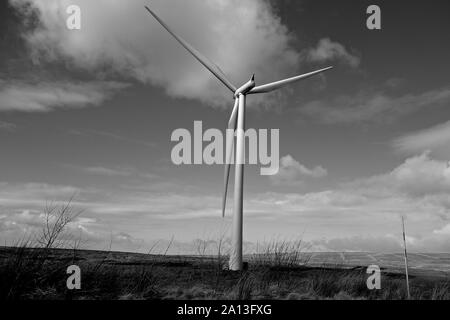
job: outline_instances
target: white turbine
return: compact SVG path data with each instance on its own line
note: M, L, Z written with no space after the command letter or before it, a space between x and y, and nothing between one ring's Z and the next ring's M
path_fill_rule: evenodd
M292 83L317 75L334 67L329 67L301 75L256 87L254 76L246 83L237 89L227 78L223 71L216 65L171 30L149 7L145 6L148 12L189 52L205 67L223 83L234 95L235 102L228 125L227 133L232 137L227 137L226 154L226 160L224 178L224 189L222 205L222 216L225 216L226 201L231 159L234 142L233 132L236 132L237 141L236 145L235 162L235 177L234 200L232 240L232 249L230 253L229 269L234 271L243 270L243 252L242 248L243 236L243 189L245 146L245 115L246 95L251 94L267 93L282 88Z

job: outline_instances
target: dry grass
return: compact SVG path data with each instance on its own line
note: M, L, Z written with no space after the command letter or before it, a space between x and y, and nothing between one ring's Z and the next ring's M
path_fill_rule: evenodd
M311 256L307 251L302 239L298 239L293 241L281 240L277 239L269 242L268 243L258 244L255 254L251 255L250 260L251 263L263 266L287 268L302 266L307 265Z
M110 299L130 300L153 299L226 299L234 300L263 299L307 300L314 299L406 299L403 275L383 273L381 290L371 291L366 288L367 275L364 268L348 270L338 266L331 268L313 268L308 266L310 255L306 252L301 240L293 241L273 241L259 246L256 253L248 256L249 268L244 272L231 272L223 269L229 257L221 253L225 251L223 235L218 241L199 241L197 257L174 257L166 256L173 238L163 255L141 254L89 251L79 250L78 245L73 246L69 249L61 249L65 226L77 216L78 212L72 209L69 203L60 207L48 206L46 223L41 236L24 240L12 248L0 248L0 300L37 299ZM412 297L416 299L450 300L449 280L416 278L411 276ZM79 265L81 272L81 290L70 291L66 287L67 267L73 264ZM209 242L217 246L217 255L204 255Z
M169 257L108 252L77 251L74 258L74 250L52 249L29 249L23 247L0 249L0 299L124 299L128 300L151 299L283 299L294 300L319 299L405 299L404 277L400 274L383 274L381 290L371 291L366 288L367 275L364 269L345 270L341 269L313 268L306 266L280 265L278 258L276 264L251 264L247 272L231 272L217 269L217 261L210 259ZM441 279L428 279L412 277L411 284L413 299L450 299L449 282ZM68 291L65 285L67 277L66 267L74 263L79 265L82 271L82 289L77 291Z

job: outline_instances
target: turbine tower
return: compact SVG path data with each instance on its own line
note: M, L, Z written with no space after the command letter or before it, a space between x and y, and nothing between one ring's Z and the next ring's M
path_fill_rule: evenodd
M227 135L231 135L231 137L227 136L225 172L224 175L224 190L222 204L222 216L225 217L226 200L230 169L230 165L232 160L234 141L234 132L236 132L235 173L234 200L232 235L232 248L230 254L229 269L235 271L243 270L243 193L244 173L245 151L245 118L246 96L250 94L259 94L271 92L277 90L295 82L309 78L333 68L329 67L275 82L259 86L256 86L254 74L248 82L237 88L231 83L221 69L179 36L147 6L145 6L148 12L189 52L207 69L233 93L235 102L228 124Z

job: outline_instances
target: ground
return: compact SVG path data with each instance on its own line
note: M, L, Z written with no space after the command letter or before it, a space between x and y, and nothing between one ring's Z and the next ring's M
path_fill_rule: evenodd
M267 299L403 299L407 297L402 254L352 253L310 253L270 254L246 256L249 265L248 270L241 272L231 272L226 269L226 257L198 256L173 256L79 250L12 248L0 248L0 299ZM415 299L450 299L450 254L409 254L411 296ZM371 264L379 265L381 269L381 290L368 290L366 283L368 276L366 268ZM68 290L66 286L67 274L67 267L74 264L81 268L81 290Z

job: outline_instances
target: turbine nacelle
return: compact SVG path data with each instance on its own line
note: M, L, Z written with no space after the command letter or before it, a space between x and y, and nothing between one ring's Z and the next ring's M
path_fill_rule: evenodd
M234 96L235 98L239 97L240 94L244 95L248 93L256 86L255 79L255 75L253 75L251 79L246 83L236 90Z

